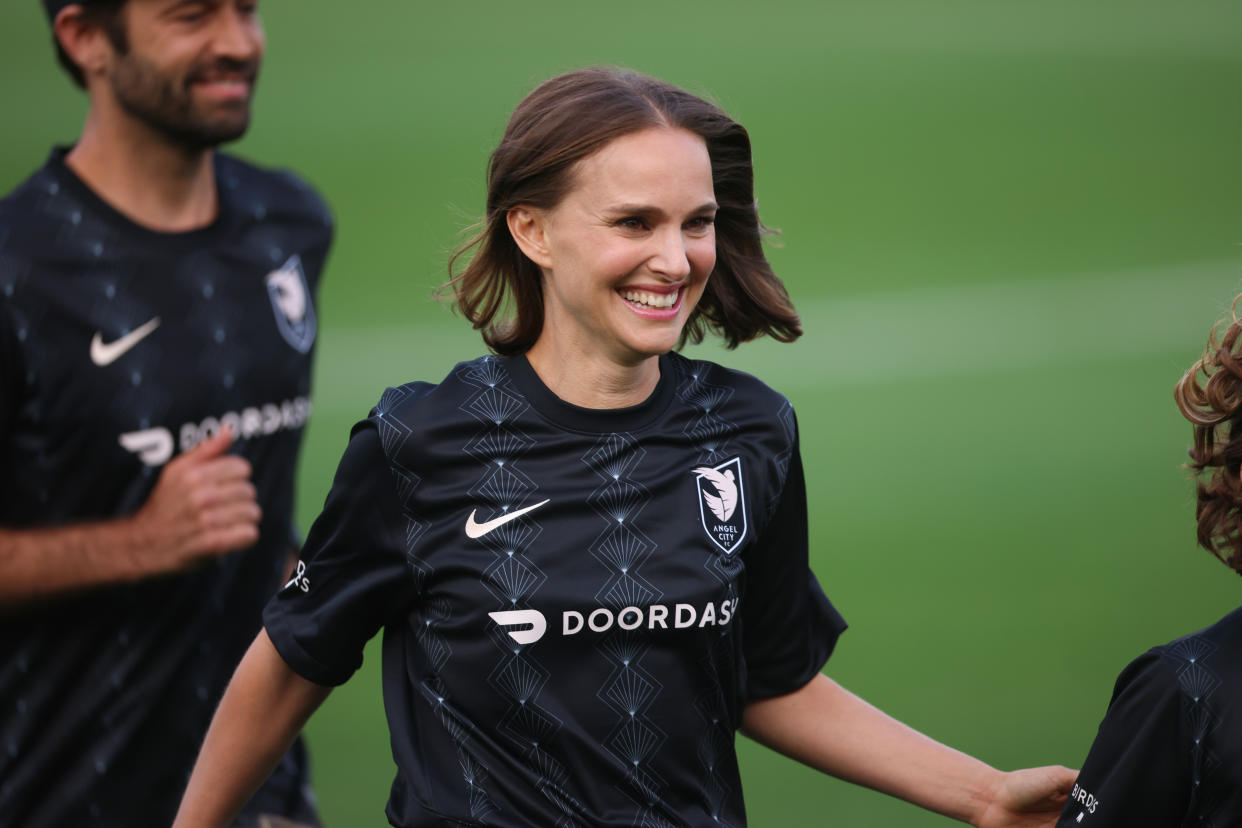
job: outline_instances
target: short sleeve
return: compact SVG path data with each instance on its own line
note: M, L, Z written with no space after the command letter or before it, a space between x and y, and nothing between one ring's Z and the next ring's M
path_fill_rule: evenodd
M1190 753L1182 724L1180 687L1171 667L1161 658L1158 650L1152 650L1132 662L1118 677L1110 704L1057 826L1065 828L1129 828L1142 825L1179 826L1190 801Z
M373 422L365 421L355 426L322 511L309 531L302 555L289 581L272 599L264 610L264 625L276 649L293 670L314 683L330 686L344 683L361 664L364 645L391 619L405 612L416 596L415 581L406 563L404 540L405 521L393 474Z
M796 441L780 500L760 540L745 553L746 585L740 608L746 673L745 695L748 701L793 692L808 683L825 665L847 623L829 601L809 567L806 492L800 453Z

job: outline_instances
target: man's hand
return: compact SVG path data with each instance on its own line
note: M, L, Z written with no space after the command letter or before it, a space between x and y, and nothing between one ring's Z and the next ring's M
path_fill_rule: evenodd
M133 516L90 523L30 529L0 529L0 612L73 590L139 580L189 569L197 564L255 544L258 539L259 509L247 459L225 454L234 437L227 429L168 462L144 505Z
M181 571L205 559L216 557L253 545L259 538L258 524L261 517L249 462L243 458L225 453L233 439L231 430L223 430L167 463L145 504L133 517L130 527L133 534L132 552L137 570L153 574Z

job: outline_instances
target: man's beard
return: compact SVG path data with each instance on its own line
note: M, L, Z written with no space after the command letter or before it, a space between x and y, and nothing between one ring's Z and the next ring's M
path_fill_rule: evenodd
M217 76L237 77L247 81L253 89L258 70L258 61L216 60L212 65L196 65L182 78L163 76L150 62L131 52L118 63L110 78L113 93L123 109L138 120L165 136L174 144L189 150L203 150L240 138L248 129L250 98L218 103L211 112L198 111L192 93L193 83Z

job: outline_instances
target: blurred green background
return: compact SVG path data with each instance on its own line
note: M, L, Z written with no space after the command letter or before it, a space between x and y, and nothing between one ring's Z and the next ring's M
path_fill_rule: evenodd
M1242 285L1242 3L1215 0L1185 4L1141 0L983 0L811 2L444 3L270 0L262 5L270 43L251 134L234 150L263 164L293 167L316 185L334 207L340 230L322 291L316 405L300 472L299 519L307 526L324 496L351 423L365 414L386 384L442 377L454 362L481 353L481 341L429 293L444 277L447 254L482 208L484 163L515 103L544 77L588 63L633 66L713 97L752 131L761 214L781 235L769 254L803 313L808 334L796 344L754 343L734 352L698 351L762 376L798 406L810 495L814 569L851 624L827 670L842 683L916 728L1000 767L1082 762L1119 670L1143 649L1208 624L1238 604L1238 578L1193 545L1193 493L1182 466L1190 432L1172 405L1170 390ZM50 145L76 137L85 103L54 64L47 29L34 0L7 0L0 9L0 189L8 190L42 162ZM362 673L333 695L308 728L328 828L380 825L392 772L373 645ZM752 826L944 826L950 821L807 770L740 739Z

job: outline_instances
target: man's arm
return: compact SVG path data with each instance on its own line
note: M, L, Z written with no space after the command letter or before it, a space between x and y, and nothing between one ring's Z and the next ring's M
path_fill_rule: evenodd
M232 441L232 432L225 430L168 462L144 505L132 516L66 527L13 530L0 528L0 609L15 607L61 593L106 584L128 582L188 569L201 561L255 544L261 515L248 461L225 452Z

